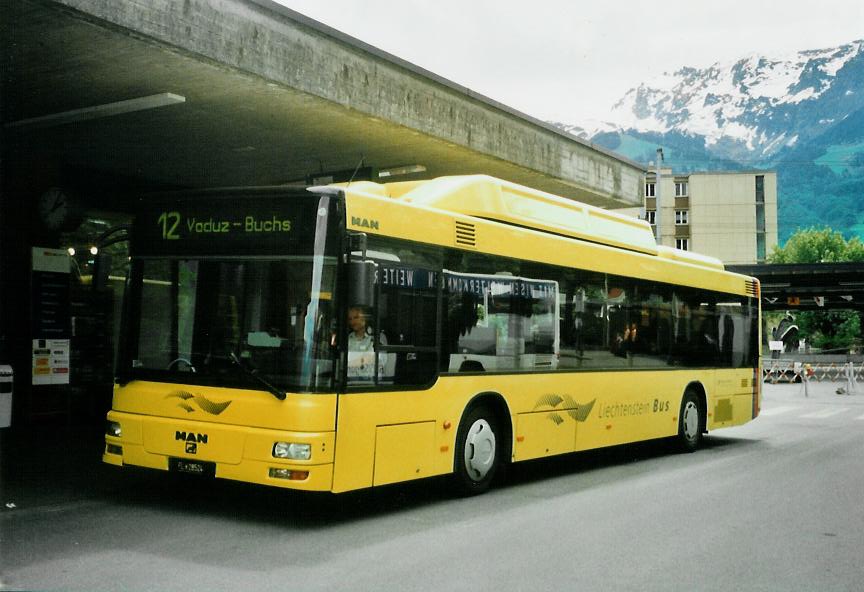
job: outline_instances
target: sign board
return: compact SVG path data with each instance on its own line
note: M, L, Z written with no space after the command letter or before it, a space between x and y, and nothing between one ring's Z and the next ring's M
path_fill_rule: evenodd
M769 340L769 350L772 351L783 351L784 347L783 341L777 340L778 341L773 340Z
M70 384L71 317L70 312L70 259L66 250L34 247L32 253L31 291L32 317L31 333L32 339L32 385Z
M46 385L69 384L70 380L70 353L71 345L69 339L48 340L42 339L34 339L32 346L33 357L32 374L32 385Z
M10 365L0 365L0 428L10 427L11 423L12 413L13 381L13 370Z

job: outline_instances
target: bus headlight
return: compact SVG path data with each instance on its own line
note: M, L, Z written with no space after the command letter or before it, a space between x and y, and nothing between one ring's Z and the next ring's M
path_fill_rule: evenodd
M121 426L119 422L111 421L107 421L106 426L105 433L109 436L118 437L118 438L122 436L122 431Z
M309 460L311 456L311 445L303 443L276 442L273 447L272 456L278 458L296 460Z

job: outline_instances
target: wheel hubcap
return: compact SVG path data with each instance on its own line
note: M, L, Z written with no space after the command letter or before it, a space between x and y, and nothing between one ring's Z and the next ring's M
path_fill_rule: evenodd
M698 435L699 421L697 405L692 401L688 401L685 405L683 413L682 420L684 435L688 440L694 440Z
M470 478L475 481L481 481L488 473L494 464L496 445L495 435L489 423L484 419L479 419L472 424L468 432L465 443L464 456L464 462L466 470Z

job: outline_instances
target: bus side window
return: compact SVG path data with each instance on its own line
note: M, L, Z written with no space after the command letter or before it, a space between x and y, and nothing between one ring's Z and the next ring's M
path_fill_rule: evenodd
M620 360L614 357L610 350L609 319L610 309L604 275L592 272L580 272L578 277L570 278L571 284L564 309L567 316L565 320L569 327L566 336L562 330L563 343L561 350L561 368L599 368L608 367L613 364L620 364Z
M382 337L378 344L378 353L386 355L386 362L380 369L378 381L379 386L425 387L432 383L437 373L438 359L438 302L440 267L443 251L437 248L371 235L368 239L367 256L376 261L378 267L375 289L378 302L372 314L372 321Z
M437 273L432 270L381 265L382 279L379 313L383 333L387 336L387 345L381 345L382 351L388 352L389 362L383 374L384 380L397 385L408 386L422 386L430 383L435 376L437 357L436 341L437 329Z
M505 272L493 273L470 273L445 270L444 274L447 320L444 332L447 337L445 344L446 372L512 371L523 372L539 370L552 370L557 368L559 339L558 308L560 297L558 281L520 276Z

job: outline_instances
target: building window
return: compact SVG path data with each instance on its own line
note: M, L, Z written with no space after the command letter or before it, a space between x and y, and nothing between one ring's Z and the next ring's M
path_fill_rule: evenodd
M656 210L646 210L645 214L645 218L648 223L652 225L655 225L656 217Z
M764 263L766 258L766 238L764 233L757 233L756 237L757 239L757 263Z
M645 186L645 197L655 197L655 183L646 183Z
M764 203L765 199L764 194L764 175L757 175L755 178L755 195L757 203Z
M688 182L675 182L675 197L683 197L688 195Z
M686 251L689 250L689 239L685 238L677 238L676 241L676 248L682 250Z
M765 207L764 203L757 203L756 208L756 226L757 232L762 232L763 234L766 230L765 215Z
M676 210L675 215L675 221L676 225L685 225L689 224L689 210Z

